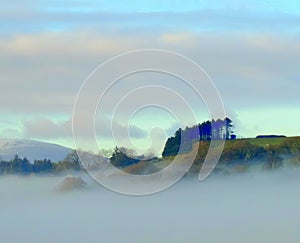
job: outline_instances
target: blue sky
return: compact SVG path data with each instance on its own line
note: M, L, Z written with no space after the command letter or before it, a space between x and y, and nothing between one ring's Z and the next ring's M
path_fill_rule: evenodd
M127 51L153 48L166 49L180 53L192 59L202 66L214 81L222 97L229 116L235 121L237 133L242 137L255 136L261 133L300 135L298 124L300 114L298 94L300 89L300 75L299 71L300 55L300 1L134 1L38 1L26 0L21 2L0 0L0 49L2 57L0 61L0 80L2 88L0 92L0 137L22 137L54 142L73 147L70 127L73 104L77 93L83 81L93 69L107 59ZM151 120L151 111L148 118L135 120L136 132L147 135L138 139L141 144L149 144L149 128L158 122ZM199 121L207 119L202 103L192 99L187 91L184 96L189 97ZM170 126L163 125L169 136L176 127L176 122L170 120ZM105 146L111 147L114 142L106 140ZM155 77L145 76L143 82ZM171 114L165 114L164 120L168 120ZM119 120L120 129L124 124Z
M3 22L1 29L6 31L2 35L6 33L11 34L46 31L68 31L83 28L98 28L113 31L124 31L123 28L132 28L132 32L136 28L158 28L158 31L175 30L182 30L199 31L203 30L222 31L274 31L289 31L293 32L299 30L300 6L299 1L149 1L56 1L33 1L27 0L21 2L16 0L7 2L3 1L2 7L0 11Z

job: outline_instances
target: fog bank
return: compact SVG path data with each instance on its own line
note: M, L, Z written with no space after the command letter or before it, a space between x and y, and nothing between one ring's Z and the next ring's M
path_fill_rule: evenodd
M80 175L89 185L83 190L77 190L65 193L59 193L56 189L64 177L0 177L0 205L1 209L0 228L0 242L127 242L239 242L243 241L254 242L299 242L300 213L299 208L300 196L299 192L300 182L300 169L296 170L281 170L266 173L260 172L222 176L212 176L202 182L190 179L184 179L167 190L150 196L137 197L121 195L110 191L96 184L86 174Z

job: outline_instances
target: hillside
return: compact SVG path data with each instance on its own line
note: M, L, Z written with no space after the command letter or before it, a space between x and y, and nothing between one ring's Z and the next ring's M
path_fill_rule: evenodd
M3 160L9 160L13 158L16 154L21 158L25 157L31 161L38 159L50 159L53 163L64 159L72 150L72 149L58 145L49 143L23 139L0 139L0 158Z
M282 137L278 138L253 138L230 140L226 141L222 155L217 165L217 169L227 170L233 167L233 171L244 171L253 166L258 166L259 168L272 169L284 166L300 166L300 137ZM208 141L202 141L198 143L199 148L193 165L190 170L191 173L199 173L200 169L208 151L209 143ZM166 156L158 161L154 161L154 165L158 168L161 169L167 166L173 160L176 155ZM185 156L189 156L189 151L180 155L184 161ZM195 143L189 147L197 148L196 143Z
M292 138L296 138L300 139L300 137L279 137L275 138L255 138L241 139L239 140L244 140L249 142L250 144L259 146L266 147L270 145L278 145L287 140Z

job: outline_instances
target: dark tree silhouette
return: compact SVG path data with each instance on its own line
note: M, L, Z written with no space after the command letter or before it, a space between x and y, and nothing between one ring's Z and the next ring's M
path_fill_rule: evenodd
M135 164L139 162L139 160L131 157L129 156L132 156L126 148L120 147L122 148L115 147L115 149L110 159L111 164L117 167L125 167L130 165Z
M47 173L51 172L53 168L53 165L51 161L52 160L46 159L42 160L34 160L33 165L33 172L38 173Z
M232 129L233 127L231 119L225 118L224 120L218 119L219 120L206 121L200 124L190 127L186 127L183 131L180 127L173 136L167 139L162 155L163 157L170 156L178 154L179 150L182 152L187 152L192 149L192 144L198 141L209 141L212 139L225 139L227 140L232 138L233 133Z

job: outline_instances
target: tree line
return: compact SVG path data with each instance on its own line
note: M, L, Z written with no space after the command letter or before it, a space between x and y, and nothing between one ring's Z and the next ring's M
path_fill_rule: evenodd
M57 173L68 170L80 170L81 166L79 158L75 150L66 156L65 160L58 162L52 162L49 159L35 160L31 163L27 158L21 158L17 155L14 156L14 158L8 161L2 160L0 162L0 175L16 174L20 174L24 175L33 174Z
M173 156L179 153L179 147L181 148L180 152L188 154L198 142L198 148L196 158L191 170L198 172L202 165L207 153L211 139L224 139L231 140L226 143L219 162L220 165L228 165L235 163L245 166L252 165L257 162L264 163L264 167L268 169L280 168L285 160L294 166L300 166L300 137L290 138L285 138L277 144L263 144L257 143L252 139L238 139L236 140L232 130L233 126L232 122L228 117L223 120L211 121L206 121L195 126L185 128L184 130L180 128L176 131L174 135L167 140L163 153L163 157ZM92 162L84 167L91 170L96 170L102 168L97 165L109 162L116 167L123 169L133 165L135 169L140 163L149 164L153 162L162 160L158 158L150 159L144 156L137 156L133 150L128 149L121 147L116 147L113 151L105 156L93 154L89 152L77 151L75 150L68 154L65 159L59 162L53 162L48 159L30 161L26 158L21 158L17 155L12 159L8 161L0 160L0 175L15 174L29 175L30 174L54 174L69 170L78 171L82 169L80 161L77 152L82 156L86 156Z

